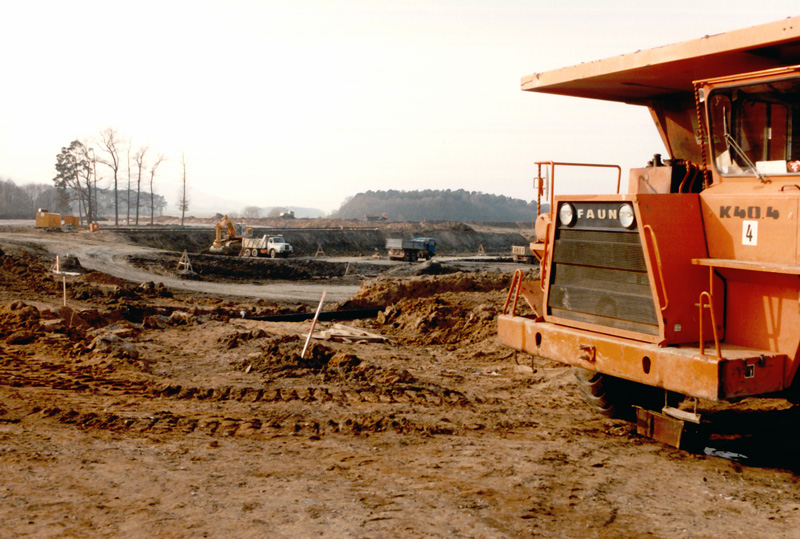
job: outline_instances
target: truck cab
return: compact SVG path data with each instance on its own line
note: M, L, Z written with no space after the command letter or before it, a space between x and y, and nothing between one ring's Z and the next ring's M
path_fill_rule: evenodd
M552 196L556 171L570 166L609 167L600 165L539 161L540 186L544 181L541 170L549 171L551 212L539 217L533 251L542 261L539 281L526 283L521 272L516 275L497 328L501 341L512 348L573 365L583 398L602 413L613 414L619 402L649 387L664 396L675 394L712 400L731 400L748 396L773 394L793 389L800 355L800 261L798 249L798 217L800 188L800 17L526 77L523 90L625 102L648 107L669 155L630 171L625 194L619 172L617 194ZM522 295L533 313L517 314L517 298Z

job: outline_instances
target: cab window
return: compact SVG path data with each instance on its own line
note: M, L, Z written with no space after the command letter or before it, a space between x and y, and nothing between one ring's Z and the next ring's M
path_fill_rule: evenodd
M709 109L711 128L711 145L714 156L714 164L719 173L726 176L751 176L755 174L754 168L760 173L770 175L800 174L800 82L793 80L784 80L732 89L715 90L710 96Z

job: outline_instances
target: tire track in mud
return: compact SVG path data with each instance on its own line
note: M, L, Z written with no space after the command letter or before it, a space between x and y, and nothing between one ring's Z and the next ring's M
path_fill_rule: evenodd
M396 384L385 387L373 386L333 390L326 386L310 386L294 388L270 388L247 386L229 386L209 387L159 383L98 377L77 369L72 377L63 371L56 373L27 373L9 369L0 369L0 385L17 388L32 387L45 387L51 389L70 391L86 391L105 394L116 392L124 394L185 400L189 399L219 401L256 402L335 402L340 404L363 403L409 403L433 406L450 406L467 407L475 403L480 404L484 401L479 396L472 400L459 391L440 387L423 387L407 384ZM54 365L49 365L44 368L59 368Z
M19 361L5 361L0 371L0 386L17 390L33 390L24 395L26 413L21 417L47 419L84 429L106 430L117 433L172 435L202 434L213 437L302 435L316 437L326 434L351 434L394 432L400 434L450 434L469 429L458 422L441 421L441 410L453 409L470 410L484 401L479 397L471 399L455 389L407 384L391 384L385 387L373 385L365 387L331 388L324 386L283 387L277 388L246 386L190 386L164 382L122 380L95 375L80 368L66 369L61 365L45 363L35 366ZM240 408L232 417L191 410L193 403L224 402L266 405L252 414L242 414ZM157 412L96 412L105 408L102 400L119 396L135 397L135 408L162 409ZM182 414L162 408L170 401L188 404L189 411ZM337 405L340 410L322 412L314 407L331 403ZM0 408L0 421L20 421L19 412L15 418L3 417L6 412ZM301 404L300 409L286 410L286 404Z
M178 385L167 385L160 388L148 388L149 393L153 396L181 399L251 402L289 402L293 401L314 402L335 402L341 404L368 403L381 403L388 404L405 403L420 404L430 406L449 406L468 407L473 403L460 391L438 388L434 389L415 386L397 386L385 388L374 386L362 388L332 390L324 386L315 386L295 388L265 388L224 386L215 388L189 387ZM476 402L481 403L481 399L477 397Z
M368 413L351 417L316 419L289 414L268 414L263 417L193 417L166 412L143 416L122 415L111 413L81 412L71 408L49 407L44 409L34 408L33 413L39 416L84 429L106 430L118 433L170 435L185 435L198 434L213 437L270 437L291 435L317 438L327 434L342 434L357 435L369 433L390 432L401 434L451 435L462 429L457 426L395 417L391 414Z

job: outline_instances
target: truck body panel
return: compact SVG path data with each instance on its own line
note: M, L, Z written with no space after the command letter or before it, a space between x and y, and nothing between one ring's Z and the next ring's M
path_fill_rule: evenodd
M435 255L435 247L436 243L433 238L416 238L409 240L397 238L387 238L385 247L389 252L389 258L393 260L402 260L411 261L421 259L429 259Z
M631 170L627 194L552 196L550 213L542 221L543 234L531 249L542 256L541 280L533 284L516 277L497 327L501 341L511 347L606 375L695 397L717 400L767 394L793 387L800 358L800 80L800 44L800 16L783 21L534 75L523 79L522 90L625 102L648 107L670 155L664 163L659 155L646 167ZM534 315L515 316L514 286L534 309ZM539 287L541 295L530 294L531 287ZM561 163L539 162L553 168Z

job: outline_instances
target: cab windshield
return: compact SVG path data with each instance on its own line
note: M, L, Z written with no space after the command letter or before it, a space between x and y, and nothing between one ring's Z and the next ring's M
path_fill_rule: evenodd
M713 90L709 97L709 109L711 122L711 138L715 167L722 176L759 176L800 174L800 79L785 79L734 88L724 88Z

